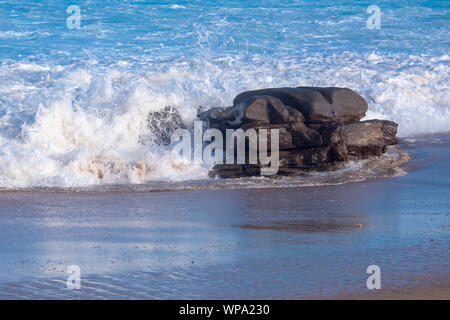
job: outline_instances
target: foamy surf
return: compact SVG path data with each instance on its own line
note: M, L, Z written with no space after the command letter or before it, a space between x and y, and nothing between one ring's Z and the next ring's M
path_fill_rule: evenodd
M78 186L64 186L50 185L31 187L22 187L18 189L33 192L47 191L100 192L154 192L206 190L251 188L280 188L303 187L317 187L331 185L338 185L375 179L399 176L406 174L402 166L410 160L410 155L396 147L389 147L388 152L379 157L373 157L368 159L336 164L332 171L314 171L301 173L295 176L263 177L247 177L231 179L208 178L206 169L199 169L196 173L191 167L175 168L170 164L166 166L165 170L172 172L182 171L178 174L176 179L167 176L152 180L144 175L152 173L146 171L145 164L137 164L133 166L124 168L125 173L121 173L119 166L116 172L108 172L112 169L98 164L96 170L93 165L86 169L88 171L82 173L97 177L101 182ZM117 174L116 178L119 182L108 183L107 180L101 181L103 177L99 174L106 176L110 174ZM126 174L134 175L139 183L127 182ZM17 188L0 188L0 190L6 191L17 190Z
M369 111L365 119L377 118L394 120L399 123L399 136L409 136L417 134L450 131L447 82L449 71L449 63L445 56L436 58L420 56L406 58L399 56L383 57L373 54L362 58L352 54L343 54L338 57L317 56L302 60L291 59L264 61L255 56L252 63L230 57L215 60L183 59L155 68L146 67L139 73L140 65L122 62L104 65L91 60L67 66L57 66L17 63L6 63L1 66L2 77L6 80L0 89L3 103L0 110L0 188L56 187L78 187L114 184L144 184L153 181L174 181L206 179L208 169L199 165L180 168L172 165L170 159L170 146L165 148L152 143L152 134L147 128L146 119L149 112L172 106L179 110L185 124L190 128L199 111L230 105L234 96L243 90L275 86L320 85L350 87L362 94L369 101Z

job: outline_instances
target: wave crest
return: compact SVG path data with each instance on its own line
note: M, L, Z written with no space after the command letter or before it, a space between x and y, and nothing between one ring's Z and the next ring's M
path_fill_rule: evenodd
M171 105L178 109L185 124L190 127L199 111L231 105L233 97L242 91L265 87L288 86L336 86L352 88L364 96L370 104L366 118L390 119L399 123L399 135L404 137L418 134L450 131L449 110L450 93L448 89L449 57L382 55L375 53L365 56L345 52L340 55L326 56L317 55L269 60L262 56L181 59L167 63L152 65L144 61L121 61L113 62L83 61L64 66L41 65L12 62L0 66L0 76L5 80L0 86L0 187L21 187L50 186L75 187L103 184L136 184L162 180L178 181L207 178L207 169L201 166L175 167L170 162L170 146L166 148L150 143L141 143L151 134L145 124L148 113Z

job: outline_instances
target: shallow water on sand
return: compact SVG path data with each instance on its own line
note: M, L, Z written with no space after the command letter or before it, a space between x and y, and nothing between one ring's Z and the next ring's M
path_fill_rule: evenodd
M294 298L325 297L366 291L366 267L373 264L381 267L383 288L426 284L428 280L448 275L450 246L449 151L448 139L444 137L441 143L428 144L418 140L402 146L414 159L404 168L410 172L404 176L333 186L284 188L204 190L177 192L72 192L66 191L40 192L0 192L0 298L266 298ZM66 270L69 265L78 265L81 269L81 290L66 289Z

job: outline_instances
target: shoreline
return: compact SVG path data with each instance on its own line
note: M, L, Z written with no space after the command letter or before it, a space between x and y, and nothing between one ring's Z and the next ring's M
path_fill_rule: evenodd
M213 299L424 299L431 298L446 299L450 281L448 256L449 246L448 182L441 179L448 170L449 143L411 146L408 151L413 157L409 164L414 169L405 175L384 179L372 179L362 182L313 187L221 189L178 192L0 192L0 253L0 297L8 299L99 299L201 299L207 297ZM367 293L365 269L372 264L379 265L382 271L382 290ZM74 263L82 269L82 290L75 292L65 289L66 268Z
M399 144L394 147L400 158L386 163L393 172L388 174L380 172L376 175L358 180L318 183L316 186L313 179L312 184L303 185L294 183L296 177L282 176L276 176L269 178L265 178L268 185L259 185L257 180L262 177L252 178L210 179L172 181L168 182L156 180L141 184L101 184L77 187L42 187L10 188L0 188L0 194L27 193L77 193L81 194L124 193L173 192L237 189L258 189L289 188L322 187L332 185L341 185L351 183L368 182L383 179L395 178L399 174L394 172L398 170L405 171L405 175L418 169L419 162L412 161L414 156L414 150L418 148L423 148L429 145L433 146L446 145L450 142L450 132L442 132L444 133L424 134L399 138ZM317 173L335 173L340 170L338 169L327 171L318 171L306 172L305 175ZM285 184L271 186L270 184L277 181L282 181L285 178L287 182L286 186ZM373 163L379 162L382 167L381 157L372 158ZM342 164L346 166L350 161ZM362 163L368 160L362 160Z
M85 194L124 193L143 193L176 192L218 190L235 190L242 189L246 190L294 188L301 188L334 186L390 178L406 174L402 168L411 160L411 155L396 146L389 149L390 154L356 161L350 161L337 164L335 169L321 171L315 170L307 171L296 176L276 175L272 177L246 177L223 179L212 178L206 179L181 181L177 182L169 181L149 181L144 184L103 184L79 187L46 187L10 188L0 189L0 194L42 193L61 194L68 194L72 193ZM352 173L353 179L348 180L346 176L347 172ZM395 154L396 159L389 159Z

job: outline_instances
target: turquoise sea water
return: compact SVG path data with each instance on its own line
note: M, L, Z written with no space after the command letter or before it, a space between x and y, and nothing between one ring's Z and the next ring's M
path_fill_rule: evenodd
M1 1L0 10L0 188L8 188L44 186L72 187L103 184L143 183L164 180L175 181L206 178L207 170L201 167L193 167L181 172L173 169L168 160L167 150L151 144L142 145L139 141L152 139L145 122L148 112L170 105L178 108L186 124L190 126L199 110L230 105L235 95L244 90L275 86L317 85L322 86L347 86L357 91L369 101L368 118L390 119L399 122L399 136L450 131L449 48L449 1L379 1L375 3L356 1L99 1ZM380 7L380 29L367 29L368 8L372 3ZM68 5L78 5L81 13L80 29L68 29ZM99 179L95 173L112 164L117 170Z
M340 54L347 51L363 54L371 53L419 55L423 54L446 55L449 48L449 1L379 1L372 3L368 1L158 1L48 1L2 1L1 6L2 19L0 24L2 44L1 53L3 58L18 60L29 58L33 61L68 64L72 60L94 59L105 62L109 59L168 61L184 57L201 56L207 53L214 57L237 55L250 57L256 54L282 59L308 54ZM371 15L365 11L371 5L378 5L381 12L381 29L371 32L366 27L366 20ZM71 15L65 12L70 5L79 5L81 12L81 30L69 30L66 25L66 19Z

